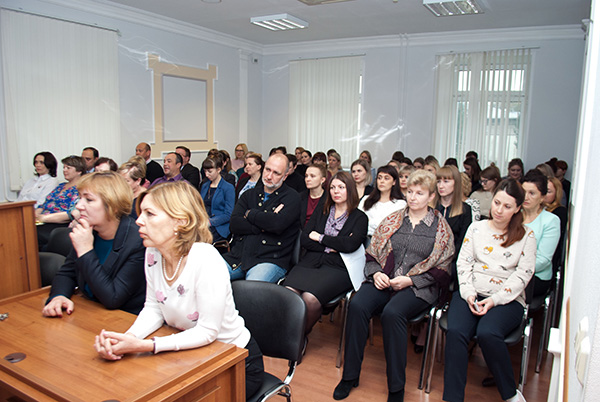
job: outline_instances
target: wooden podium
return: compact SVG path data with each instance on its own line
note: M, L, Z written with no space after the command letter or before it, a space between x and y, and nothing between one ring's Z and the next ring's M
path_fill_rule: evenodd
M0 299L15 295L41 287L36 225L35 224L34 201L0 203L0 260L3 264L0 264Z
M103 329L125 332L135 319L134 315L118 310L108 310L99 304L77 296L72 296L75 306L72 315L59 318L44 318L41 311L48 293L48 287L0 301L0 313L9 313L9 317L0 322L0 400L5 401L188 401L245 401L245 364L246 350L218 342L200 348L175 352L165 352L154 355L149 353L127 355L118 361L107 361L98 356L93 347L94 337ZM165 326L154 334L158 336L170 334L176 331ZM24 360L14 362L20 355L25 354Z

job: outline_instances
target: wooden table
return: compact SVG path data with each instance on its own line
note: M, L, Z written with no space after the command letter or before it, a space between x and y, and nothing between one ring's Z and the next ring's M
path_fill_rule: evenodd
M135 316L119 310L108 310L99 304L77 296L72 297L75 304L74 312L61 318L46 318L41 315L41 310L48 293L48 287L0 301L0 313L9 313L9 317L0 323L0 400L17 401L161 401L245 401L245 364L246 350L218 342L196 349L174 352L131 354L118 361L107 361L99 357L93 347L94 337L102 328L123 332L133 323ZM24 353L26 358L13 364L5 357L16 352ZM176 331L163 326L155 335L165 335Z

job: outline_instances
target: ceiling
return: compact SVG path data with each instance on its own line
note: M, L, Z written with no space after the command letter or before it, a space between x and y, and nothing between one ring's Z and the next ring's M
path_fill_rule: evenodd
M436 17L422 5L422 0L353 0L337 3L309 6L297 0L223 0L219 3L206 3L200 0L98 0L104 3L115 3L206 28L263 45L319 40L391 35L470 30L579 24L589 17L591 0L478 0L485 12L480 15L445 17ZM287 13L309 22L308 29L275 32L250 24L250 17Z

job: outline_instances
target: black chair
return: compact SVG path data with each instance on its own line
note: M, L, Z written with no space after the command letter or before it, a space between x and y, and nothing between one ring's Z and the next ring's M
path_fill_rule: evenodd
M268 373L264 372L264 382L256 394L249 397L247 401L264 401L275 395L285 396L288 402L291 401L291 383L297 364L301 360L305 334L306 308L305 304L301 297L287 288L266 282L250 281L234 281L232 285L234 300L240 315L244 318L246 326L250 331L265 356L287 359L289 364L287 376L283 381Z
M46 246L45 251L55 253L62 255L66 257L72 249L72 243L69 235L72 229L68 227L60 227L54 229L50 234L47 245Z
M521 322L518 326L505 337L504 342L509 346L513 346L519 343L523 340L523 345L518 386L519 391L523 392L523 389L526 382L531 342L531 338L533 333L533 319L529 317L529 306L533 299L533 287L534 281L532 277L525 290L526 300L526 304ZM443 333L447 332L448 322L447 311L449 304L437 311L433 320L433 324L432 337L429 337L430 347L426 348L425 354L429 354L428 348L431 351L428 360L428 368L426 376L425 392L429 393L431 389L431 384L433 365L435 359L439 329L443 330ZM477 341L476 335L472 341Z
M42 287L51 285L55 275L58 271L65 261L65 256L56 253L50 252L40 252L39 254L40 270Z

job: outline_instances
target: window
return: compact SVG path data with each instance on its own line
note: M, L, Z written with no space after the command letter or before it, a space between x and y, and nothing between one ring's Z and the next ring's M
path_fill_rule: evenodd
M302 60L290 62L289 114L289 143L291 147L301 146L313 152L320 151L325 152L331 148L335 148L341 156L343 165L348 166L359 156L359 137L363 60L362 56Z
M486 167L493 161L503 173L512 158L522 157L524 132L528 99L529 74L531 61L531 49L520 49L472 53L442 55L437 57L437 94L435 116L434 151L436 156L443 160L449 157L455 157L460 161L470 149L478 152L481 166Z

